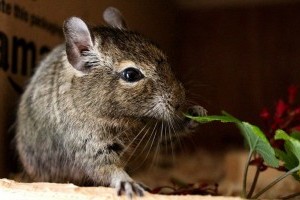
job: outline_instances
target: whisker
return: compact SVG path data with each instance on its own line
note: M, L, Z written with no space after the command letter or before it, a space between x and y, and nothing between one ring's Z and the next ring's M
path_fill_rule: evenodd
M148 116L146 115L151 114L152 111L152 114L154 109L155 111L155 108L159 105L155 104L149 108L146 112L141 115L144 116Z
M135 153L138 148L146 136L151 127L150 126L142 137L137 145L136 145L134 149L131 153L128 159L126 160L125 165L127 165L130 160ZM130 143L131 144L127 146L127 150L133 142L134 141L135 141L137 137ZM140 133L138 135L142 133L142 131L140 131ZM123 152L125 152L124 150ZM138 157L137 155L136 157Z
M140 162L138 166L133 169L133 171L134 171L139 168L144 164L148 157L150 152L151 152L151 150L153 142L155 139L155 135L153 134L157 126L158 122L157 121L150 135L150 138L148 139L146 144L143 149L139 154L140 155L144 152L148 144L152 137L153 135L152 143L152 144L151 144L146 156L144 158L142 162ZM137 159L139 156L136 156Z
M166 154L168 151L168 141L167 136L166 129L162 129L162 131L164 134L164 139L166 147Z
M167 126L168 124L167 128L168 126L168 132L167 132L169 136L170 144L171 148L172 160L174 164L175 161L175 156L173 147L173 143L172 139L170 126L169 121L168 119L167 121Z
M197 101L201 100L199 101L206 103L212 102L208 99L209 98L203 95L201 95L198 93L194 92L188 93L187 91L188 100L189 100L193 99Z
M130 160L130 159L133 155L139 146L147 135L149 130L150 130L150 127L149 127L145 134L143 136L138 144L135 148L134 152L133 152L128 160ZM150 110L149 108L149 113L153 112L153 111L157 105L154 105ZM150 137L151 137L153 133L156 128L157 124L157 121L153 129L151 135L150 133ZM144 149L139 153L141 154L144 150L148 143L150 139L149 137L149 139L144 147ZM149 120L149 122L147 124L151 122ZM142 132L141 130L140 132Z
M127 130L124 130L122 131L114 137L113 136L112 141L117 140L115 139L120 138L120 134L121 136L124 132L126 134L128 142L129 141L131 142L125 146L127 147L123 150L123 152L124 154L137 139L140 135L151 122L149 120L143 127L136 135L133 139L129 139L131 138L127 136ZM145 112L144 114L148 113L152 112L150 111L157 105L154 105L154 106L146 111ZM147 134L145 134L142 138L138 144L139 147L140 144L143 139ZM147 133L150 128L151 127L149 127L146 133ZM136 151L136 147L134 151L134 152ZM137 121L136 119L135 121Z
M160 150L160 146L159 141L161 140L162 136L162 131L163 123L161 123L161 128L159 137L158 142L156 145L156 147L154 155L152 159L152 161L149 169L151 170L154 166L155 167L156 162L157 164L158 154Z

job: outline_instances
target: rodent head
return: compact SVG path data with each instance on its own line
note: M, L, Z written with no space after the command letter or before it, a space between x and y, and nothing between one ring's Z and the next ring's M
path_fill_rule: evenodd
M89 29L87 25L79 18L73 17L65 21L64 26L64 31L66 42L66 53L69 62L81 75L73 79L74 89L74 101L78 100L77 106L94 115L99 116L124 117L132 117L137 118L146 117L169 121L176 117L185 101L185 94L184 89L181 84L175 77L169 65L166 57L158 47L138 33L126 30L124 20L108 20L110 19L107 15L105 20L113 27L97 27ZM120 17L119 12L111 17Z

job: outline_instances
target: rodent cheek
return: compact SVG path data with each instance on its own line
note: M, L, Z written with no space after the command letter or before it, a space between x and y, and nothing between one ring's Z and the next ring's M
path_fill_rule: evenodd
M130 89L138 86L140 81L134 82L127 82L121 79L119 79L119 83L120 87L121 87L125 89Z
M118 104L123 108L119 108L122 110L126 110L126 114L130 114L128 113L131 112L135 115L139 113L141 109L141 104L144 103L144 97L148 95L149 94L146 94L144 90L145 88L145 83L144 81L140 81L135 83L122 83L126 81L118 80L121 82L116 90L115 100L122 103Z

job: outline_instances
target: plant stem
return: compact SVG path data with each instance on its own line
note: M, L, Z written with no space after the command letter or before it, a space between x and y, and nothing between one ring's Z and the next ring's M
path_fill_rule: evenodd
M248 171L249 164L251 160L253 153L252 149L249 153L247 161L245 165L245 168L243 178L243 194L242 194L245 199L247 197L246 188L247 181Z
M300 166L298 166L294 168L282 175L273 181L259 192L252 198L256 199L261 195L272 187L280 181L288 176L292 174L300 169Z
M256 166L257 168L256 167L256 172L252 183L251 188L247 196L247 199L251 199L251 197L255 189L258 179L260 172L260 166Z
M300 192L298 192L284 197L279 198L285 200L287 199L290 199L295 197L300 196Z

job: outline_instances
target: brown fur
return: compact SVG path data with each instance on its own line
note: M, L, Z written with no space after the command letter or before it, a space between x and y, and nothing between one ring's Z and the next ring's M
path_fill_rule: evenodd
M61 45L52 51L41 63L22 97L18 111L17 132L16 138L19 155L25 171L33 181L68 182L79 184L90 183L115 187L120 187L120 182L133 182L124 170L125 166L130 166L130 159L146 148L146 154L149 148L156 149L154 145L159 145L161 141L177 134L183 130L185 126L178 126L174 123L182 120L181 110L185 104L185 91L173 74L165 56L160 49L151 42L135 32L107 27L97 27L90 30L93 41L93 52L95 61L87 64L93 66L85 70L81 68L75 69L69 62L67 57L65 45ZM130 84L120 78L120 72L128 67L139 68L145 77L139 81ZM175 130L167 125L172 123ZM139 186L133 184L133 189ZM140 161L145 154L140 156ZM162 128L164 122L166 128Z

